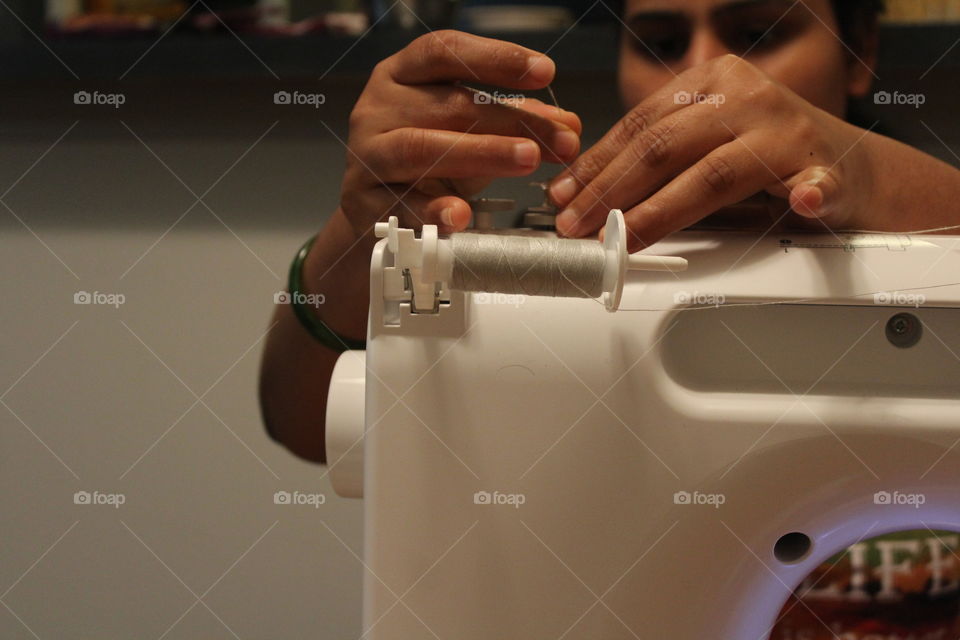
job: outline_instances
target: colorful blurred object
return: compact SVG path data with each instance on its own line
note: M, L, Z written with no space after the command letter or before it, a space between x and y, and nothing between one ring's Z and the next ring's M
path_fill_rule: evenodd
M160 30L181 18L188 8L188 4L181 0L46 0L46 19L49 30L55 33L84 33L100 35L115 35L145 33Z
M814 571L794 592L782 610L770 640L945 640L960 637L960 563L956 554L960 536L952 532L924 530L891 534L855 544Z
M297 36L315 33L330 33L356 35L363 32L369 24L368 13L361 0L210 0L198 5L180 0L47 0L46 11L48 31L54 34L76 34L106 36L160 32L176 26L178 30L192 30L202 32L225 30L275 36Z
M885 0L886 10L882 18L887 22L900 23L932 23L955 22L960 21L960 0Z

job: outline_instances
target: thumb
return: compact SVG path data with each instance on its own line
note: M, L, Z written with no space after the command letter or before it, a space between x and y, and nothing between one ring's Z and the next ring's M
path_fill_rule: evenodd
M815 219L822 219L837 214L842 194L840 182L835 172L823 166L808 167L794 175L785 182L786 187L789 191L788 199L791 209L797 214L806 218Z

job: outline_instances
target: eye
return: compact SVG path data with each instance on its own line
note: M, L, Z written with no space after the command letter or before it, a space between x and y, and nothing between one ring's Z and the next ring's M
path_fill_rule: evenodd
M654 18L650 17L634 18L625 37L630 38L633 50L639 55L654 61L661 61L665 62L679 60L685 55L690 43L690 29L688 23L681 17L672 17L666 18Z
M761 51L776 46L780 40L780 33L775 25L749 25L735 30L730 36L728 44L733 50L741 52L752 51Z
M665 61L681 60L689 45L689 37L685 34L662 34L654 37L642 39L642 42L635 42L635 49L640 53L649 57Z

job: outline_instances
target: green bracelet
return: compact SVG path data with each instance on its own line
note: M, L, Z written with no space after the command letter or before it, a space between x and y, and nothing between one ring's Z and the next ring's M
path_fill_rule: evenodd
M339 353L349 350L361 350L366 348L365 340L355 340L339 335L331 329L302 303L306 297L301 291L303 265L310 250L317 236L314 235L300 248L291 264L288 280L288 290L291 307L300 323L315 339L328 348Z

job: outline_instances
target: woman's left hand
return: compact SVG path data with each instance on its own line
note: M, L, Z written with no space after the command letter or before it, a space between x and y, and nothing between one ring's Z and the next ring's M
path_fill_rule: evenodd
M790 203L784 214L824 229L857 224L869 210L872 175L868 154L859 143L868 133L812 105L743 59L728 54L686 71L631 110L598 142L551 182L550 197L561 210L556 222L559 234L576 237L590 235L602 227L611 208L623 209L628 229L628 251L637 251L727 205L731 205L763 190Z

